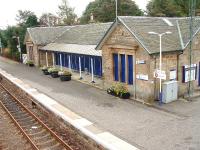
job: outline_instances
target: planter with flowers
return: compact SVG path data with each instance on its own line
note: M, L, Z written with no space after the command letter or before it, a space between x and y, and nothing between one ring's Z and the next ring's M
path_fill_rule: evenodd
M60 69L53 67L52 67L48 69L49 74L53 77L51 78L58 78L59 77L58 73L60 70Z
M28 67L33 67L34 65L33 61L29 60L26 62L26 65L30 66Z
M40 68L42 71L44 75L49 75L48 68L49 67L44 66Z
M71 76L72 76L71 72L67 71L61 71L59 72L60 80L63 81L70 81L71 80Z
M129 99L130 98L130 94L128 90L124 85L117 83L118 84L114 85L107 89L107 93L111 95L113 95L117 97L119 97L123 99Z

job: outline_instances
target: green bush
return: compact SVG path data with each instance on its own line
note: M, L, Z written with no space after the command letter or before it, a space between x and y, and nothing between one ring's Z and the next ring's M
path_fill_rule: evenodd
M28 65L34 65L33 61L29 60L25 63Z
M115 92L113 93L117 96L120 96L122 94L129 93L128 88L122 84L121 83L117 83L111 86L111 87L107 89L107 92Z
M70 76L73 74L71 72L64 70L66 71L59 71L59 75L62 75L65 76L63 75Z
M48 67L48 72L50 73L59 72L61 70L59 69L54 67L50 67L49 69Z

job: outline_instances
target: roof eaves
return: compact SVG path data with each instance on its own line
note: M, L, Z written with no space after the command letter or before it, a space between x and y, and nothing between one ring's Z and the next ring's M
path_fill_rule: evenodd
M115 19L115 20L109 28L101 39L98 43L96 47L95 48L96 50L100 50L101 49L103 44L110 34L114 29L116 26L118 22L117 20L119 19Z
M151 54L151 53L142 42L136 35L135 33L131 31L131 30L124 22L119 16L118 18L119 20L126 28L136 39L148 53Z
M178 52L182 52L184 50L180 49L178 50L174 50L166 51L162 51L162 53L167 53ZM161 53L159 52L152 52L154 53L150 53L150 55L153 55Z

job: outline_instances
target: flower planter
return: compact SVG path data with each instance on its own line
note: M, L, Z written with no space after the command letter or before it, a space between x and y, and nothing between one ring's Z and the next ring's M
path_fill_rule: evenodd
M51 75L52 78L58 78L59 77L58 72L52 72Z
M71 79L71 75L60 75L60 80L63 81L70 81Z
M48 70L42 70L44 75L49 75L49 74Z
M34 67L34 64L28 64L29 67Z
M115 94L114 90L109 88L108 90L107 88L107 93L111 95L115 96Z
M123 99L129 99L130 97L130 93L128 92L126 93L120 93L119 97Z

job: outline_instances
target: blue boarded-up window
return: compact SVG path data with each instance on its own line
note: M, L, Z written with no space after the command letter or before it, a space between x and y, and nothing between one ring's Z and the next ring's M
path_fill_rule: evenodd
M121 56L121 82L126 82L126 62L125 55L123 54L119 55Z
M199 75L198 82L199 87L200 85L200 61L199 63L199 68L198 77Z
M100 76L102 76L102 65L101 67L102 62L100 61L102 61L100 57L94 57L94 69L95 75Z
M68 67L68 60L69 62L68 58L68 54L64 54L64 59L65 57L64 62L64 66L67 67Z
M115 81L119 81L118 67L118 54L113 54L113 64L114 68L113 66L114 71L113 69L114 73L114 79Z
M64 66L65 60L64 53L61 53L62 65L63 66Z
M133 56L132 55L128 55L128 84L133 84Z

